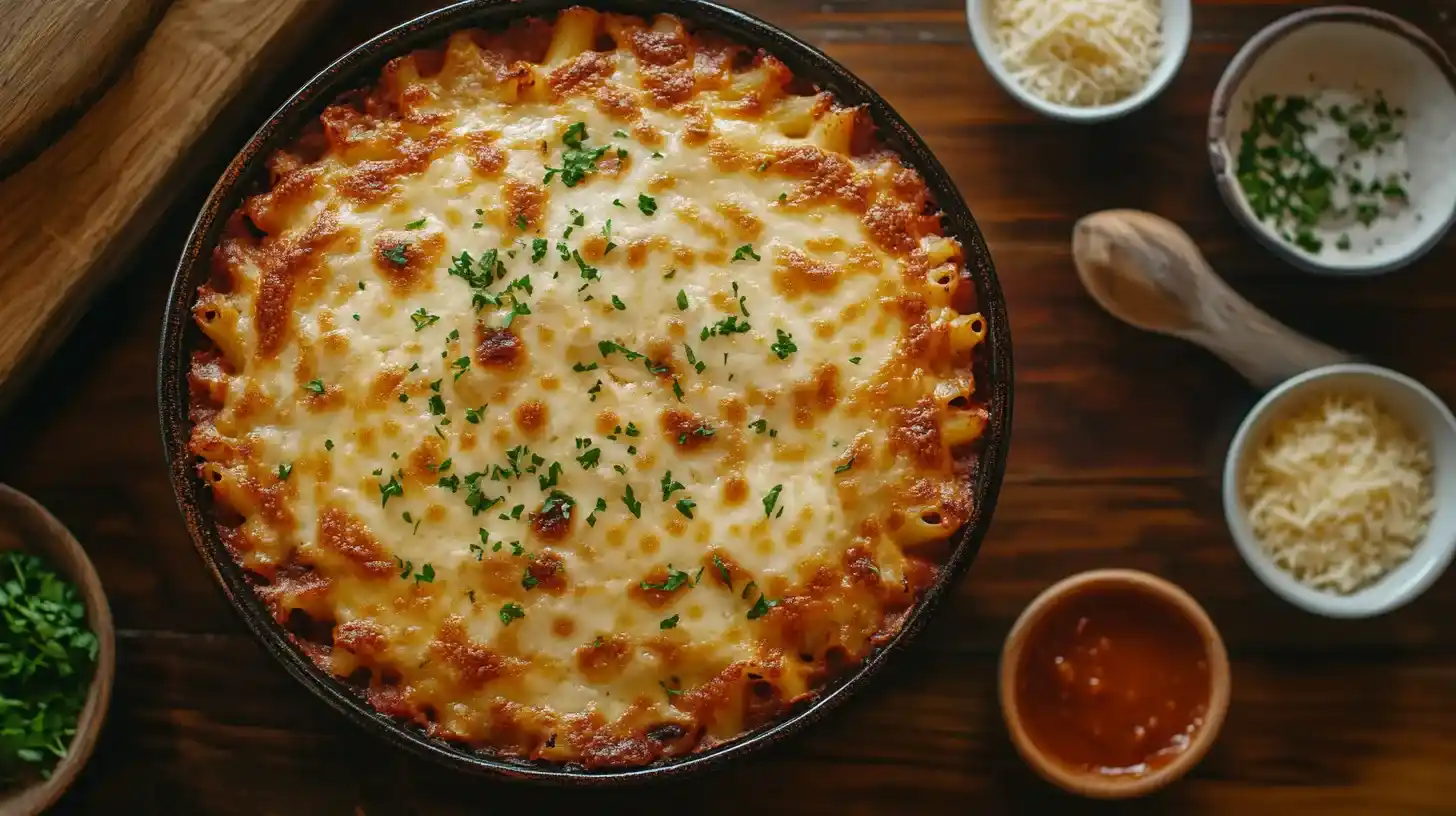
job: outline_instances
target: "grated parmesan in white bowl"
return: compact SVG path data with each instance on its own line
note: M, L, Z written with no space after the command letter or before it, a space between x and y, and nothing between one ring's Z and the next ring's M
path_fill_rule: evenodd
M1165 88L1180 67L1191 35L1191 3L1187 0L967 0L967 12L973 43L993 77L1027 107L1061 120L1080 122L1106 121L1139 108Z
M1408 602L1437 579L1456 551L1456 418L1433 392L1406 376L1374 366L1351 364L1316 369L1289 380L1265 396L1244 421L1233 441L1225 468L1223 488L1225 511L1235 542L1255 573L1278 594L1310 611L1333 617L1361 617L1379 614Z

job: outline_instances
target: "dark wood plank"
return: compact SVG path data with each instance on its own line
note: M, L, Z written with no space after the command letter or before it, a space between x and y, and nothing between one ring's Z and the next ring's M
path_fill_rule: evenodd
M911 810L1054 813L1110 810L1065 798L1029 775L1005 738L995 702L995 663L1004 634L1028 601L1051 582L1082 569L1122 565L1156 572L1190 589L1220 625L1234 658L1234 703L1222 740L1194 777L1159 796L1117 810L1176 813L1432 813L1456 802L1456 740L1448 727L1456 708L1456 577L1448 576L1412 606L1373 621L1334 622L1303 614L1269 594L1240 561L1224 527L1216 482L1227 440L1257 395L1218 362L1194 347L1130 330L1099 311L1077 284L1067 243L1074 220L1091 209L1144 207L1181 221L1237 289L1294 327L1414 374L1456 402L1456 360L1438 354L1456 308L1456 240L1411 270L1376 280L1342 282L1306 277L1269 258L1229 217L1210 182L1201 137L1209 98L1224 65L1247 36L1299 3L1200 3L1194 47L1173 88L1150 108L1123 122L1087 129L1037 119L1000 91L969 49L960 0L746 0L738 4L822 47L883 92L931 144L970 202L990 243L1011 309L1018 371L1013 454L996 521L975 566L915 645L856 700L800 737L732 768L660 791L564 794L505 786L437 770L369 739L298 687L246 636L192 550L170 496L156 431L154 360L163 294L192 213L244 132L216 136L214 158L134 264L0 424L0 479L38 496L74 529L103 574L123 637L117 699L101 750L63 809L68 812L389 813L506 812L567 809L873 813ZM276 96L349 47L428 4L404 3L351 8L288 73ZM1456 45L1456 27L1435 3L1399 0L1379 5L1427 24Z

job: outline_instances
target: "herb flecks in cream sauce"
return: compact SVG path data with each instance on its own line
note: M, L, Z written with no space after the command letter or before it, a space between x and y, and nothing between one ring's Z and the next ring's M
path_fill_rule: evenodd
M1379 91L1371 98L1341 90L1327 89L1312 95L1265 95L1251 105L1249 126L1241 134L1237 173L1240 186L1255 216L1272 225L1283 240L1309 253L1373 251L1409 216L1410 202L1407 184L1411 178L1403 130L1405 111L1388 103Z

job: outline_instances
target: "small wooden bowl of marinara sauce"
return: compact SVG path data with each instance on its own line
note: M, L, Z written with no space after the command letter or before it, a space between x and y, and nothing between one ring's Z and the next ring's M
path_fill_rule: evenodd
M1216 737L1227 711L1230 683L1228 657L1221 638L1205 611L1184 590L1149 574L1127 570L1099 570L1072 576L1047 589L1029 605L1011 629L1004 647L1000 671L1000 702L1012 740L1023 758L1044 778L1070 792L1099 799L1131 798L1151 793L1182 776L1202 759Z

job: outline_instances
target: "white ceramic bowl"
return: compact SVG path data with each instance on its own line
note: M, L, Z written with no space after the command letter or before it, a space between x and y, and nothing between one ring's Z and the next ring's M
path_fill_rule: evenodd
M1006 91L1026 107L1052 118L1075 123L1096 123L1118 118L1142 107L1158 95L1169 84L1180 68L1188 49L1191 37L1192 7L1191 0L1163 0L1163 28L1164 50L1163 59L1153 71L1146 85L1136 93L1113 104L1095 107L1078 107L1059 104L1045 100L1029 91L1010 75L1002 63L998 49L993 40L990 14L995 0L966 0L967 20L974 46L990 73Z
M1225 464L1222 485L1223 502L1227 523L1240 553L1258 577L1277 594L1308 611L1333 618L1371 617L1390 611L1416 598L1439 578L1456 552L1456 419L1438 396L1415 380L1391 370L1364 364L1341 364L1314 369L1290 379L1270 391L1248 414L1233 439ZM1417 546L1409 559L1376 582L1347 596L1310 588L1276 565L1254 536L1240 494L1246 459L1265 437L1272 423L1326 392L1372 395L1383 407L1425 440L1430 447L1434 473L1434 512L1425 540Z
M1306 271L1349 276L1381 274L1407 265L1435 247L1456 219L1456 68L1438 45L1415 26L1389 14L1365 8L1338 6L1300 11L1276 21L1247 42L1230 63L1214 93L1208 131L1208 149L1217 185L1223 198L1238 220L1275 254ZM1266 94L1307 95L1325 88L1362 92L1381 90L1391 105L1408 111L1404 129L1411 177L1406 184L1411 200L1411 219L1398 238L1348 251L1329 248L1317 255L1282 240L1272 227L1254 214L1237 179L1239 143L1248 126L1250 103Z

